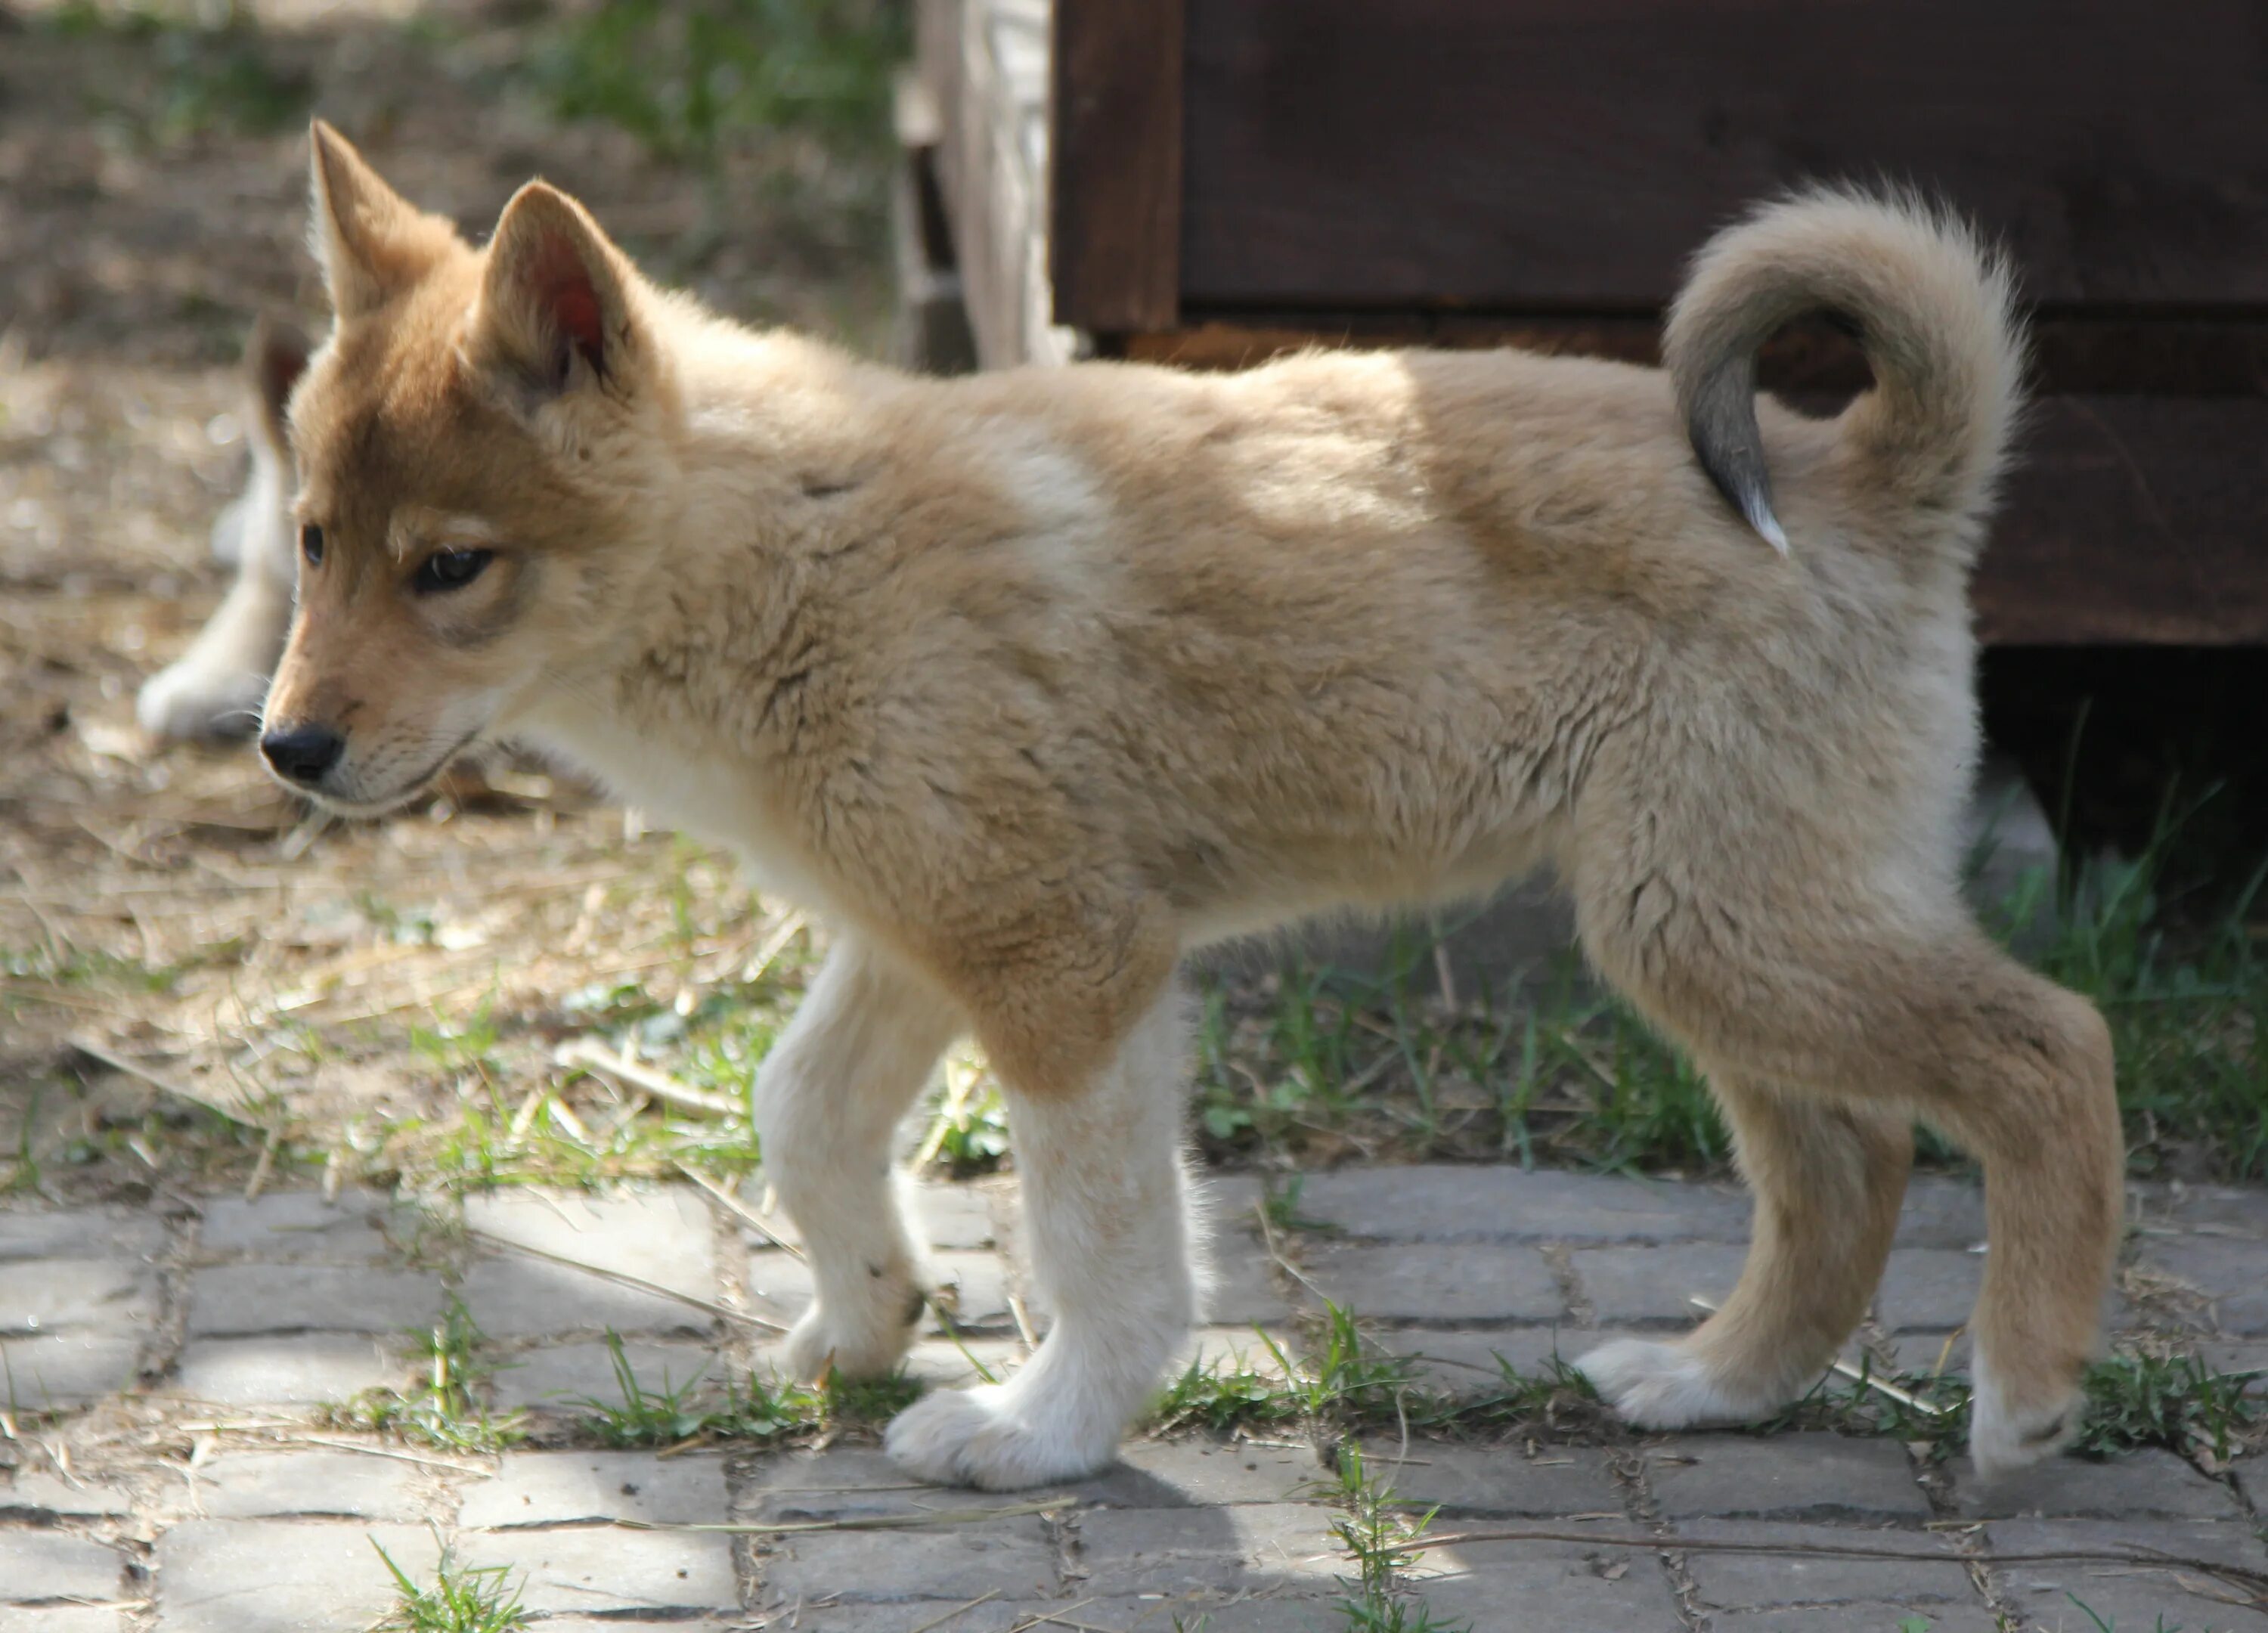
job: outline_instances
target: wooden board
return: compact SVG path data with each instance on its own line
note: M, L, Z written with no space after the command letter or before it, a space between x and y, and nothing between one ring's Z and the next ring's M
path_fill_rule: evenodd
M1997 644L2268 644L2268 400L2075 395L2046 398L2036 404L1972 594L1982 638Z
M1178 313L1182 162L1183 0L1055 0L1053 26L1049 213L1050 274L1055 320L1097 330L1163 328L1175 323Z
M1310 305L1640 313L1660 306L1694 247L1745 203L1803 177L1889 175L1923 181L1975 214L2015 248L2031 298L2046 305L2268 311L2268 11L2259 0L1195 0L1187 17L1181 298L1185 310ZM1057 306L1062 320L1108 329L1072 298Z
M1195 313L1176 329L1097 337L1101 355L1204 369L1248 368L1278 355L1313 346L1484 348L1511 345L1538 351L1594 356L1652 365L1659 363L1660 324L1652 317L1283 311L1226 318ZM2069 393L2258 396L2268 391L2268 321L2049 318L2030 325L2029 383L2035 394ZM1865 384L1868 372L1853 341L1822 320L1793 325L1764 349L1759 367L1765 389L1852 391Z

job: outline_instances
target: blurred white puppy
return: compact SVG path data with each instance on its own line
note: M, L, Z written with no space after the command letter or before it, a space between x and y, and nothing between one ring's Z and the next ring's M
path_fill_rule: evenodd
M293 604L297 533L289 510L296 482L284 428L284 407L310 356L309 342L297 328L262 318L247 342L244 364L250 471L245 491L218 515L210 534L213 556L238 570L229 592L182 658L147 680L137 697L136 715L144 730L168 738L242 737L252 733L290 625Z

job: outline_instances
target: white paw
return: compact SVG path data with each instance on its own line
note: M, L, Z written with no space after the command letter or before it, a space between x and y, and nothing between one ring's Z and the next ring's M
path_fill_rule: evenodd
M144 684L136 698L136 717L144 729L157 736L173 738L241 737L249 735L256 723L268 688L266 677L237 671L215 673L183 662L160 672Z
M1723 1389L1701 1360L1680 1344L1626 1339L1606 1343L1581 1357L1574 1365L1624 1420L1638 1427L1667 1430L1698 1424L1743 1422L1765 1414L1779 1402L1762 1392L1743 1395Z
M1970 1457L1978 1475L1987 1480L2021 1469L2056 1453L2078 1432L2084 1410L2084 1395L2073 1387L2043 1403L2019 1406L1994 1377L1980 1356L1975 1368L1970 1438Z
M1079 1425L1048 1423L1046 1415L1031 1413L1013 1384L932 1393L898 1416L886 1431L885 1448L892 1458L917 1476L941 1484L968 1485L991 1490L1009 1490L1083 1477L1106 1466L1116 1453L1119 1424Z
M832 1308L814 1302L794 1324L781 1345L780 1364L790 1377L815 1383L831 1368L852 1378L884 1377L894 1371L911 1347L922 1306L917 1300L906 1300L894 1307L870 1300L850 1319L839 1319Z

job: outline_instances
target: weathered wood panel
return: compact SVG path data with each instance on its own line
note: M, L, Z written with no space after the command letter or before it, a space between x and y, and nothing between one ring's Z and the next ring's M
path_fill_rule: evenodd
M1486 348L1510 345L1550 353L1577 353L1653 365L1659 363L1660 323L1647 317L1474 314L1437 312L1282 312L1217 316L1190 312L1175 329L1099 337L1103 355L1204 369L1241 369L1308 346ZM2036 394L2072 393L2268 396L2268 322L2069 317L2047 319L2030 325L2029 388ZM1868 377L1855 342L1822 320L1794 325L1765 347L1759 364L1764 387L1774 391L1856 390Z
M2268 400L2066 394L2040 401L2025 435L1973 592L1981 638L1999 644L2214 644L2268 643Z
M1649 311L1672 292L1686 256L1749 201L1804 177L1889 175L1921 180L1979 217L2014 246L2035 301L2146 307L2268 307L2268 4L2253 0L1196 0L1188 18L1182 298L1185 306L1486 306L1502 310Z
M923 86L936 107L940 129L934 159L979 359L986 367L1063 361L1070 354L1071 336L1049 324L1047 291L1046 206L1049 8L1042 0L922 0L917 13L917 56Z
M1122 331L1169 327L1178 318L1184 0L1057 0L1054 9L1049 239L1055 320L1094 330Z

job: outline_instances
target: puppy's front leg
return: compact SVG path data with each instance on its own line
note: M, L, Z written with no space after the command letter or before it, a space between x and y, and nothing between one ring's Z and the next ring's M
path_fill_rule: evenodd
M1042 1092L1007 1075L1011 1129L1023 1190L1027 1241L1041 1292L1054 1318L1050 1331L1031 1360L1005 1384L932 1394L901 1415L887 1430L887 1451L912 1472L938 1482L1004 1490L1086 1475L1109 1461L1124 1429L1147 1400L1195 1315L1186 1182L1179 1156L1185 1021L1170 990L1144 1014L1089 1082Z
M919 1247L909 1232L893 1172L891 1141L898 1124L962 1021L943 997L867 945L840 940L757 1076L754 1109L767 1176L802 1235L816 1284L816 1298L785 1341L785 1363L797 1376L815 1379L831 1365L853 1376L883 1375L898 1363L911 1342L925 1284Z

